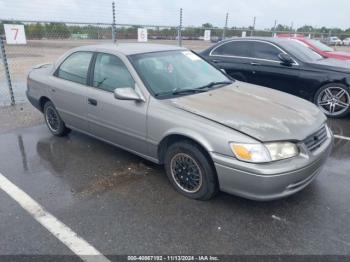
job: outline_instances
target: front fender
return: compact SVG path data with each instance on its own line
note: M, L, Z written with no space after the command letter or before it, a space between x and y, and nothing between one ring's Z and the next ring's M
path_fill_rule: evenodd
M350 87L350 76L349 76L345 78L345 82L348 87Z
M214 147L213 146L208 139L198 132L195 131L188 128L178 127L180 128L173 128L167 131L164 135L161 140L162 141L168 137L173 135L177 135L181 136L186 137L196 142L202 146L207 152L212 152L214 151Z
M167 136L178 135L188 138L198 143L204 149L208 152L214 152L226 155L231 155L232 152L229 146L229 141L239 141L248 143L257 141L250 137L218 123L195 114L175 107L170 102L157 100L151 98L149 106L147 126L147 137L150 147L150 155L156 159L158 156L159 148L162 148L162 143Z

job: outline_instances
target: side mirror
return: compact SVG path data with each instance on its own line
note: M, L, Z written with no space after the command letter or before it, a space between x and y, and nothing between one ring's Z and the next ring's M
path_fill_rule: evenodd
M288 65L290 65L294 63L294 61L291 56L285 53L280 53L278 56L282 63Z
M136 92L134 88L130 87L126 87L124 88L116 88L114 91L114 96L116 99L123 100L129 100L140 101L144 101L144 99Z

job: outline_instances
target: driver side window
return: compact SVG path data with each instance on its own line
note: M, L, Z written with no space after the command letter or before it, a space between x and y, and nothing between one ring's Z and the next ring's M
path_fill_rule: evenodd
M254 45L253 52L253 56L254 58L263 59L267 60L280 61L279 56L280 52L281 53L283 52L271 44L260 42L255 42Z
M93 75L93 86L100 89L107 91L112 92L117 88L134 87L135 82L132 77L127 68L120 58L110 54L98 53L96 58Z

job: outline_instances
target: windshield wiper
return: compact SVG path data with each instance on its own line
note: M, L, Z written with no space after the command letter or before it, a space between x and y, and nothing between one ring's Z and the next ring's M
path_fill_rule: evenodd
M234 83L231 81L218 81L216 82L211 82L206 85L200 87L197 89L208 89L218 85L226 85Z
M162 93L158 93L154 95L156 96L160 96L173 95L183 94L200 93L205 92L209 89L215 86L220 85L227 85L233 83L232 81L222 81L218 82L210 82L209 84L202 86L198 88L190 88L186 89L176 88L171 91Z
M160 96L175 95L180 94L197 93L206 92L206 90L196 89L184 89L176 88L171 91L159 93L156 93L155 96Z
M193 93L197 93L206 92L206 90L204 90L196 88L193 88L189 89L176 89L172 91L173 96L174 95L181 94Z

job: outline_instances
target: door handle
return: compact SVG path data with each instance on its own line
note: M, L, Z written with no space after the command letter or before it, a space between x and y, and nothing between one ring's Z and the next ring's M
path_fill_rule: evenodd
M88 104L95 106L97 106L97 100L90 98L88 98Z
M222 61L220 60L215 59L211 61L214 63L220 63Z
M253 66L260 66L262 64L255 62L251 62L250 64Z

